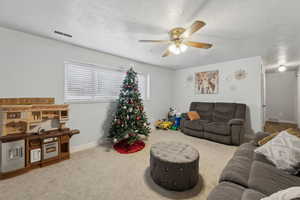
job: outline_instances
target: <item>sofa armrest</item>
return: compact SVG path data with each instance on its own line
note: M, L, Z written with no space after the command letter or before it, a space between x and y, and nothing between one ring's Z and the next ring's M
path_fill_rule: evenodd
M245 125L245 121L244 119L234 118L236 119L231 119L228 123L229 126L231 131L231 136L232 144L235 145L239 145L243 143L244 139L245 132L245 128L244 123Z
M185 120L189 120L189 118L187 114L188 113L182 113L181 116L181 118Z
M242 125L240 126L244 125L245 120L244 119L240 119L236 118L237 119L231 119L228 123L228 125L231 125L229 126L234 125Z
M181 116L180 124L180 128L183 132L185 125L185 121L189 121L189 119L187 115L187 113L182 113Z

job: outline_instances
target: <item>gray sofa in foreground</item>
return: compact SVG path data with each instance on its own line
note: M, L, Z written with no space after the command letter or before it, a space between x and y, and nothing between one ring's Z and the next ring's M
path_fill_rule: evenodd
M183 115L183 119L181 121L181 131L188 135L207 139L225 144L239 145L243 142L245 130L246 106L245 104L231 103L219 103L197 102L192 102L190 106L190 111L196 111L200 116L200 120L190 120Z
M208 200L258 200L279 191L295 186L300 186L300 177L296 175L291 175L284 171L278 169L262 155L254 153L254 151L257 147L254 141L250 143L246 143L240 146L221 174L218 185L214 188L207 199ZM256 136L259 137L266 136L268 133L260 133Z

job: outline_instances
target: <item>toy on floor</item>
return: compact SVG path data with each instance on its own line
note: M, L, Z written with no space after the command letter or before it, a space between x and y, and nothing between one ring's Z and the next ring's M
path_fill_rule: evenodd
M154 127L156 128L160 127L158 126L164 121L162 120L158 120L154 122Z
M174 122L175 122L176 114L176 108L175 107L171 107L170 106L169 111L167 116L169 121Z
M179 113L177 113L175 118L175 122L173 124L171 128L173 130L178 130L180 127L181 114Z
M158 130L159 129L167 130L171 128L173 124L173 122L163 120L159 120L155 122L155 126Z

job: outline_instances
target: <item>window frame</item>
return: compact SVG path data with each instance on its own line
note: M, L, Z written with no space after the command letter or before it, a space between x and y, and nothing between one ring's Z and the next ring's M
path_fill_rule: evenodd
M78 99L80 100L72 99L67 99L66 96L66 82L68 78L68 69L67 64L76 65L83 67L99 69L121 72L127 73L125 72L131 67L107 67L94 64L83 63L79 62L69 61L65 61L64 64L64 88L63 93L64 103L73 104L77 104L84 103L82 104L89 103L103 103L116 102L119 96L119 95L115 98L111 97L105 98L95 98L97 95L89 99ZM148 73L137 72L138 76L139 75L145 76L145 96L142 101L150 101L150 74ZM120 91L122 86L121 84L120 89Z

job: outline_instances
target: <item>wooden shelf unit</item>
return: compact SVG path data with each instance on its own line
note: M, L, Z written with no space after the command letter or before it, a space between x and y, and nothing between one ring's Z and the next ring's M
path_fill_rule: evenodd
M63 128L66 122L69 118L69 105L65 104L60 105L52 104L47 104L37 105L0 105L0 132L1 136L4 136L14 134L22 133L37 132L31 126L35 127L44 124L48 120L57 120L60 127L54 127L54 129Z

